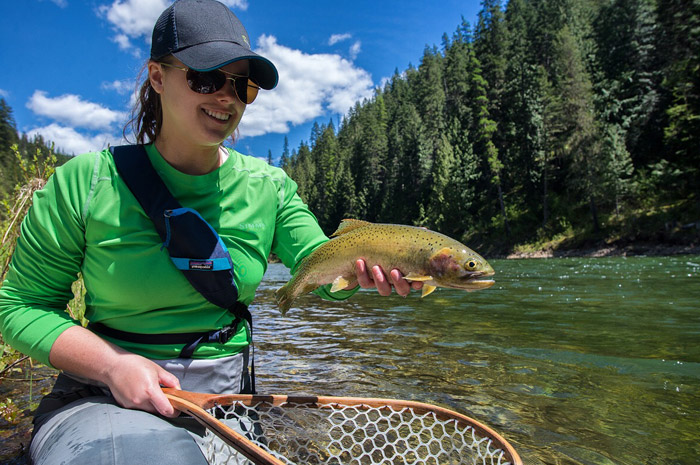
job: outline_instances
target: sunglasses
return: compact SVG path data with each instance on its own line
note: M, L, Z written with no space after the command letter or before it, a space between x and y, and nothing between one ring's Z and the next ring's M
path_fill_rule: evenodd
M161 65L187 72L186 77L188 85L192 91L202 94L212 94L222 89L228 80L231 81L236 95L243 103L248 104L252 103L257 96L260 87L252 81L249 77L226 72L219 69L203 72L198 71L185 67L180 67L164 62L160 62Z

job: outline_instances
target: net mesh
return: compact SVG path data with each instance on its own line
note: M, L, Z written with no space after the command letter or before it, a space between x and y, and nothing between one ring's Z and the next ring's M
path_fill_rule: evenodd
M410 408L355 406L347 406L336 404L312 407L304 405L288 403L277 406L263 402L250 406L239 404L212 407L208 412L230 427L242 434L285 463L290 464L352 464L357 465L380 464L419 464L432 465L463 464L506 465L511 463L506 453L491 438L482 436L471 426L455 419L440 419L434 412L418 413ZM251 462L207 430L205 454L211 464L247 464Z

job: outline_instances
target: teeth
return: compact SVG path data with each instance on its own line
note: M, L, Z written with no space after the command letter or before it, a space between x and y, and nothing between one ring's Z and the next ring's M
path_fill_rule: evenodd
M204 109L205 113L212 117L223 121L227 121L230 117L231 115L227 113L225 113L215 112L210 110Z

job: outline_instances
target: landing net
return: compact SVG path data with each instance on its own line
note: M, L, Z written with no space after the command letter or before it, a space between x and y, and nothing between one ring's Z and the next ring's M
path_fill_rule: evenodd
M303 465L327 464L340 465L400 464L451 465L463 464L478 465L503 465L520 463L519 457L513 462L513 449L502 438L479 423L458 414L450 415L443 408L436 411L421 408L424 404L412 403L420 406L392 405L372 406L364 404L346 405L339 403L298 403L290 401L275 405L264 401L247 406L241 403L214 406L207 411L232 429L239 432L286 464ZM212 465L251 464L248 459L207 430L205 454Z

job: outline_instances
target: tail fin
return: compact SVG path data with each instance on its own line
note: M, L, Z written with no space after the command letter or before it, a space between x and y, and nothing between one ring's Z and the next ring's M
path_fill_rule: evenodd
M276 291L275 295L278 307L283 317L287 312L291 306L293 299L289 287L290 289L289 282Z

